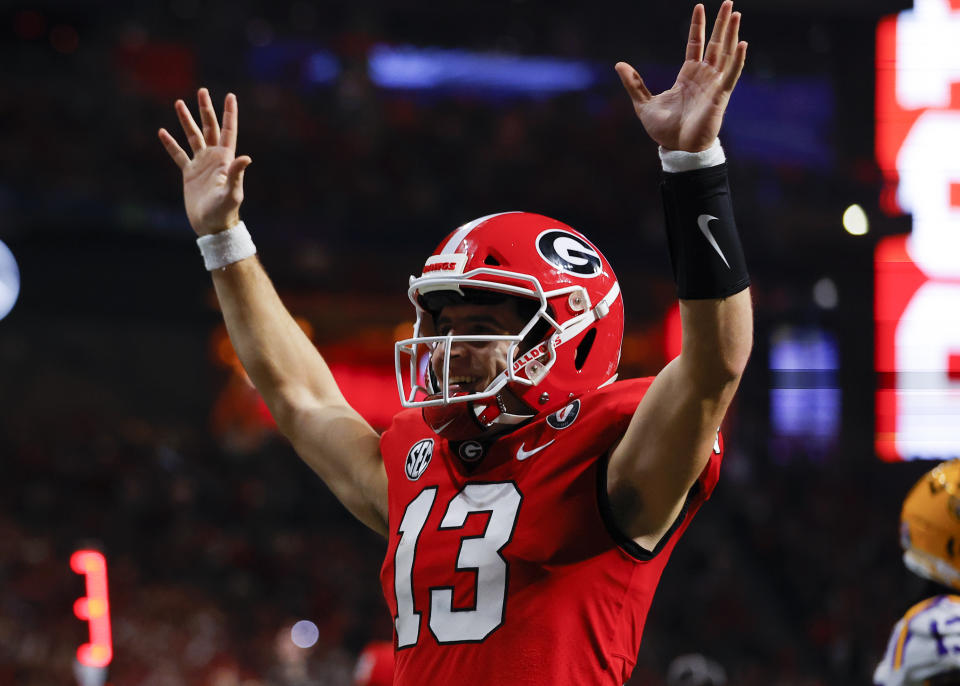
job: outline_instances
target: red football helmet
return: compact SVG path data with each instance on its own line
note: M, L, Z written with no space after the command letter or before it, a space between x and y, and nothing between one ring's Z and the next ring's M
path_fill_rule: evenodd
M500 431L534 416L558 410L572 398L614 381L619 362L623 330L623 305L618 282L607 260L582 234L557 220L527 212L504 212L475 219L452 232L428 258L420 276L411 276L408 294L417 314L413 336L394 345L397 380L403 407L422 407L426 423L443 438L462 440ZM433 317L443 301L488 302L499 295L524 299L532 315L520 331L510 335L429 335ZM478 343L495 340L509 341L505 370L483 390L469 393L450 392L450 357L446 352L456 343ZM442 379L433 373L429 358L439 345L444 350ZM507 391L523 402L529 412L510 413L502 395Z

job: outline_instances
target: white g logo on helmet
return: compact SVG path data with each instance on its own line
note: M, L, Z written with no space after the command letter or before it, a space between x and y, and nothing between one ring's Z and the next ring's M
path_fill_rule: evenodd
M601 259L596 250L582 239L567 231L559 229L551 229L539 234L536 243L537 250L541 257L552 266L564 272L580 277L590 278L599 275L603 269Z

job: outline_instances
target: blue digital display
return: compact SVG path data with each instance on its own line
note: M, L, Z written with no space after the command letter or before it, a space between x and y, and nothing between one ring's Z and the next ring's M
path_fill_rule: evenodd
M837 340L833 334L818 328L783 326L774 331L771 338L769 361L772 381L770 392L770 418L774 436L789 439L792 447L804 449L814 456L831 446L839 436L842 406L842 393L838 383L839 351Z
M370 79L379 87L394 89L425 90L441 89L455 91L472 90L543 95L589 89L597 80L594 66L586 61L551 57L528 57L512 55L473 52L460 49L401 47L378 45L371 50L368 60Z
M334 53L314 43L305 41L277 41L265 46L249 49L247 56L247 70L255 80L277 83L291 83L307 86L330 85L335 83L341 72L340 61Z

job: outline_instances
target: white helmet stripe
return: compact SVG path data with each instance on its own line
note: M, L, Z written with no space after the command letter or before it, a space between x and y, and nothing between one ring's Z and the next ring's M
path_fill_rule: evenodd
M611 288L598 305L602 304L608 307L614 303L620 294L620 289L618 281L615 281Z
M439 254L450 254L455 252L457 248L470 232L480 224L491 218L505 214L516 213L519 211L510 211L491 214L473 220L459 227L443 247Z

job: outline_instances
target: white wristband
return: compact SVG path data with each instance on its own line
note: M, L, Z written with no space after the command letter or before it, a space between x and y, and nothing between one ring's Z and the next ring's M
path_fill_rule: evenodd
M251 237L243 221L241 221L229 229L212 234L201 236L197 239L197 244L204 259L204 265L208 271L219 269L252 256L257 252Z
M691 152L675 150L667 150L660 146L659 151L663 172L676 173L711 167L721 164L726 160L724 152L718 137L708 149L698 152Z

